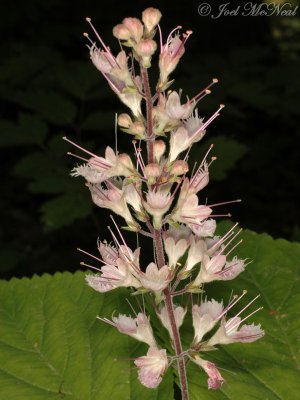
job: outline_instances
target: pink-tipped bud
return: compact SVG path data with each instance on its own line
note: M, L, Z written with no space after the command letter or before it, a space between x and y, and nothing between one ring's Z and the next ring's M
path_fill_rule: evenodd
M159 22L161 18L162 14L161 13L158 9L152 7L148 7L150 8L145 9L142 14L142 20L146 28L147 32L151 32L156 26Z
M117 24L113 29L113 34L117 39L122 40L129 40L131 36L131 34L128 28L123 24Z
M162 140L156 140L155 142L154 140L153 147L154 157L157 162L159 162L162 156L165 152L166 148L166 145L164 141Z
M155 41L151 39L144 39L139 42L135 47L136 54L142 59L142 63L145 68L149 68L151 65L151 58L155 51L156 51L157 45Z
M131 38L137 43L140 41L143 35L143 26L139 19L135 18L131 18L129 17L124 19L122 24L129 30Z
M119 162L128 169L130 170L134 170L134 167L131 159L129 155L125 153L123 153L118 156L118 158Z
M170 170L170 172L172 175L179 176L184 174L188 172L189 168L188 169L188 165L185 161L181 160L178 160L174 162Z
M157 178L161 173L159 165L156 163L151 163L145 166L144 173L146 178L152 180L151 178Z
M134 122L131 127L131 131L138 136L143 137L145 132L145 128L144 123L136 121L138 122Z
M118 125L124 128L128 128L132 125L132 121L130 116L128 114L124 113L123 113L118 116Z

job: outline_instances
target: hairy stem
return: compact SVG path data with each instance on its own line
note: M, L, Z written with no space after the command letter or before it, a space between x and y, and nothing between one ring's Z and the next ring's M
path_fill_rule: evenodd
M177 327L174 314L174 310L170 288L171 287L167 287L164 291L164 298L167 311L173 335L174 341L174 345L175 351L177 356L181 355L182 351L181 339L180 338L179 331ZM185 360L183 358L179 357L177 361L180 383L182 395L182 400L188 400L189 398L188 389ZM161 268L165 264L161 231L156 229L154 232L154 241L157 259L158 267Z
M149 79L147 69L141 66L141 74L143 82L146 103L147 119L147 147L148 159L148 163L153 163L154 161L153 148L153 131L152 112L152 108L153 106L150 86L149 83Z

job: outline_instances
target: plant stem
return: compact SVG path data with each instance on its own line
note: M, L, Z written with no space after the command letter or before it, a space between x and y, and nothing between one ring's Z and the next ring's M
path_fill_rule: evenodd
M178 329L176 323L174 314L174 310L170 288L171 287L167 287L164 291L164 298L167 311L173 335L174 341L174 346L177 357L182 353L182 348L181 341ZM188 400L189 398L188 389L185 360L182 358L178 358L177 363L181 389L182 395L182 400ZM156 253L157 258L158 268L162 268L165 264L161 231L162 230L154 230L154 241Z
M153 132L152 111L153 104L152 102L151 89L150 89L148 73L147 69L141 66L141 72L143 83L145 95L146 104L147 120L147 147L148 159L148 163L153 163L154 161L153 148Z

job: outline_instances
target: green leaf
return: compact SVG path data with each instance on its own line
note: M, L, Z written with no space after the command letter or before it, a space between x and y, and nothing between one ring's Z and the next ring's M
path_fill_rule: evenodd
M212 164L211 169L211 179L216 181L220 181L226 178L228 172L235 167L236 162L244 156L247 151L247 147L243 144L234 139L231 139L225 136L216 136L211 140L214 145L212 152L213 156L217 156L217 160Z
M244 273L235 280L206 287L208 297L227 300L232 290L236 293L240 293L245 289L249 291L244 301L234 310L242 309L247 302L258 294L262 295L250 312L261 305L265 308L249 320L261 324L266 333L264 338L254 343L244 344L233 344L221 347L218 351L207 353L206 359L216 363L220 367L225 369L220 371L227 382L220 391L207 391L206 376L196 365L189 365L191 400L202 399L222 400L235 399L251 400L255 399L278 400L293 400L299 397L300 383L299 377L300 369L299 336L300 325L299 312L300 295L299 288L299 273L300 245L280 239L276 240L265 234L260 235L247 230L243 235L244 241L238 252L239 257L253 260Z
M73 102L64 97L60 94L49 90L45 91L39 90L30 90L26 91L19 91L14 93L14 96L11 97L11 100L25 107L40 113L47 121L60 125L69 124L73 122L75 118L77 109Z
M136 342L96 319L97 314L110 317L115 309L122 310L125 291L115 291L101 296L84 284L84 276L81 272L74 275L69 273L57 274L52 277L48 275L19 280L15 279L9 282L0 282L0 371L1 399L38 400L101 400L105 399L144 400L173 399L171 374L158 390L150 390L143 387L137 382L137 373L130 360L131 347L136 356L145 354L146 346L142 347L140 355L135 352Z
M136 370L128 359L146 354L147 347L121 334L115 329L96 320L96 315L110 317L113 312L131 313L124 299L129 296L129 291L119 290L104 294L100 294L85 286L83 273L72 274L66 273L20 280L14 279L10 282L0 282L0 374L1 394L4 399L37 400L66 398L72 400L133 399L160 399L173 400L172 370L170 370L159 388L154 391L143 388L137 380ZM265 309L249 319L262 324L267 336L254 343L222 346L216 351L203 354L204 358L216 363L226 381L220 391L207 391L207 375L193 363L188 364L190 399L217 400L255 399L274 400L296 400L300 391L299 372L299 310L300 294L298 288L300 245L282 240L274 240L268 235L245 231L243 235L244 241L238 252L241 258L251 257L254 261L237 280L207 285L207 297L228 300L232 291L239 293L246 289L248 293L232 312L239 310L251 299L260 293L260 297L253 308L263 305ZM185 338L192 338L192 329L187 324L189 315L181 331ZM190 344L184 340L184 349ZM154 326L155 330L163 328Z
M60 228L71 224L77 219L84 218L90 215L92 207L92 204L90 200L88 191L83 189L79 192L67 193L50 200L46 202L42 205L41 210L43 214L42 219L45 226L46 231Z
M25 145L38 144L42 144L46 137L48 130L47 125L37 116L26 114L20 114L17 124L7 120L1 120L0 123L0 146L3 147Z

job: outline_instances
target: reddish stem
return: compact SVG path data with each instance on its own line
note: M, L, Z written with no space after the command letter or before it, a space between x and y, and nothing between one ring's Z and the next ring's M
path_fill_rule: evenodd
M164 298L167 311L173 335L174 341L174 346L177 357L182 353L182 348L181 341L174 314L174 310L170 288L171 287L167 287L164 291ZM177 362L182 396L182 400L189 400L188 388L187 381L185 360L182 358L178 358ZM162 268L165 264L162 239L161 230L154 230L154 241L156 253L158 268Z
M147 145L148 159L148 163L153 163L154 161L153 148L153 143L154 137L153 132L152 111L153 106L150 86L149 83L149 79L147 69L141 66L141 72L143 83L145 95L146 104L147 120Z

